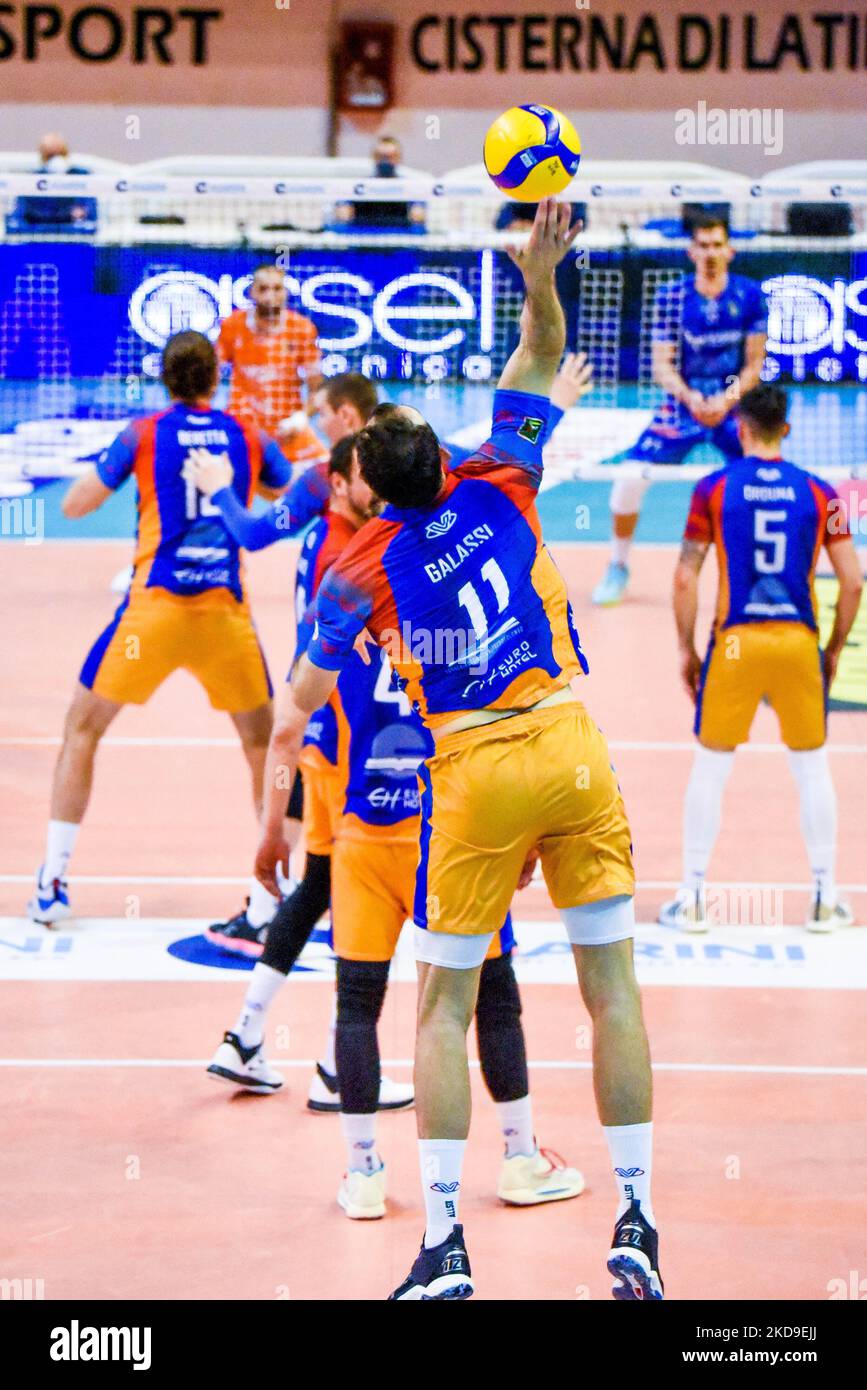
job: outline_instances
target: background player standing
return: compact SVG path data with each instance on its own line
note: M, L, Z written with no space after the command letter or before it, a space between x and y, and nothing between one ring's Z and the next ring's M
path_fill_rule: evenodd
M660 921L692 931L706 931L705 875L720 825L722 796L737 746L746 741L759 701L765 697L776 712L800 799L802 828L815 888L807 928L822 932L853 924L851 909L838 899L835 878L836 840L836 799L826 752L826 702L840 656L858 611L863 581L842 501L829 483L781 458L781 444L788 431L786 394L779 386L763 385L745 394L738 407L738 431L746 457L701 479L694 491L673 590L683 680L695 706L696 754L683 808L683 883L676 899L662 906ZM699 574L710 545L715 546L720 573L716 617L703 663L694 646ZM824 652L820 651L813 574L823 545L840 583L833 628Z
M217 343L218 356L231 367L228 410L276 438L291 464L308 464L327 461L327 451L308 423L317 390L322 383L321 362L315 326L311 320L286 306L286 276L280 267L269 263L256 267L249 289L250 307L237 309L222 322Z
M100 507L129 476L135 477L139 500L133 579L128 593L85 660L65 722L63 742L55 769L45 858L28 911L33 919L50 925L71 915L65 872L91 792L95 756L100 740L124 703L144 704L174 669L187 668L205 688L212 706L231 714L251 770L257 815L261 807L263 763L271 728L271 684L243 587L240 549L210 501L184 476L186 456L197 447L217 447L231 458L237 498L248 504L261 483L273 492L288 483L289 465L276 443L254 427L209 405L218 381L218 363L212 344L200 333L182 332L169 339L163 354L162 378L174 404L156 415L131 422L92 468L74 483L64 498L64 514L77 519ZM254 879L250 893L261 897L266 891Z
M695 220L688 254L696 272L683 283L661 289L654 305L652 331L652 364L654 381L667 393L652 422L629 452L625 461L652 464L680 464L698 443L711 442L729 462L741 453L732 413L740 396L758 383L765 351L768 312L760 287L750 279L728 273L734 254L726 223L709 214ZM650 484L647 478L622 478L613 483L610 501L613 531L611 561L606 574L592 593L593 603L612 606L623 598L629 581L628 558L643 499Z

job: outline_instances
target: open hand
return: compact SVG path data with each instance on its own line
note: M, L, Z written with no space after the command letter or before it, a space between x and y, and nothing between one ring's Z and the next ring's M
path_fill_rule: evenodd
M185 480L191 483L206 496L210 497L223 488L231 484L233 477L233 468L227 453L213 454L203 447L195 447L188 450L182 473Z
M567 354L556 376L551 389L550 397L552 404L565 411L574 405L592 390L593 368L584 352Z
M527 285L548 280L558 264L564 259L574 242L583 224L579 219L570 227L572 208L570 203L558 203L554 196L540 200L529 238L523 246L511 245L506 247L508 256L520 269Z

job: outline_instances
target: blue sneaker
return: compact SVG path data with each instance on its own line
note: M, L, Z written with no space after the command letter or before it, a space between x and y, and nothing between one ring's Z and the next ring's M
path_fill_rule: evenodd
M616 562L611 562L604 577L594 589L592 595L592 603L601 606L613 606L619 603L624 596L629 580L629 570L626 565Z
M389 1297L389 1301L413 1301L462 1300L471 1297L474 1291L469 1260L464 1244L462 1225L456 1224L448 1238L435 1247L427 1250L423 1245L408 1277Z
M658 1233L642 1215L639 1201L633 1201L617 1222L606 1268L620 1281L612 1287L613 1298L619 1301L661 1301L664 1297L664 1287L658 1267Z
M43 883L43 865L37 877L36 892L27 905L27 915L33 921L50 927L72 915L68 894L68 884L66 880L57 878L47 884Z

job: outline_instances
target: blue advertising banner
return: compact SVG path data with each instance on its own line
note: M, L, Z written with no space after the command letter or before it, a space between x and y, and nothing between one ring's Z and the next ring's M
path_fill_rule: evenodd
M251 250L185 247L104 247L67 241L0 245L0 396L12 383L158 375L160 353L169 334L189 326L215 338L220 320L245 301L251 272L262 257ZM286 269L289 303L316 323L327 375L352 368L384 380L487 382L496 378L514 341L521 300L519 274L503 253L492 249L440 251L419 246L396 248L303 249L290 255ZM736 269L761 281L770 300L768 371L792 380L825 383L867 380L867 255L836 252L749 251L739 250ZM681 250L660 252L611 250L589 253L589 269L619 270L623 281L617 377L623 381L635 380L644 270L687 267ZM559 281L573 343L578 333L582 271L567 265Z

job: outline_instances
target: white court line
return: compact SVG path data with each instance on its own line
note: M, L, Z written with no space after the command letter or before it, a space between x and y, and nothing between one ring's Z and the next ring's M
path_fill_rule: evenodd
M249 884L250 876L162 875L74 875L69 876L73 885L91 885L216 886L235 886ZM804 882L743 881L713 881L708 888L717 889L813 892L815 884ZM680 880L641 880L636 885L637 891L678 889ZM33 884L33 874L0 873L0 884ZM867 884L853 884L841 883L837 887L845 893L867 893ZM530 887L546 887L541 873L537 873L531 881Z
M100 743L100 747L151 748L185 748L196 749L227 748L240 749L239 739L230 737L106 736ZM696 745L694 741L608 740L608 749L618 752L694 752ZM16 747L60 747L62 739L58 736L0 736L0 746ZM738 751L761 754L779 754L787 751L782 743L746 743ZM867 740L861 744L827 743L828 753L867 755Z
M799 1066L771 1064L676 1063L654 1062L653 1070L663 1072L808 1076L844 1076L867 1077L867 1067ZM17 1068L129 1068L133 1069L152 1068L205 1068L209 1064L205 1059L111 1058L86 1059L66 1058L36 1058L30 1059L0 1058L0 1067ZM536 1070L583 1071L593 1070L591 1061L550 1060L528 1062L529 1067ZM273 1062L280 1070L315 1068L316 1062L312 1059L296 1059ZM390 1068L412 1068L414 1059L386 1059L380 1065ZM470 1060L469 1066L478 1069L480 1064L475 1060Z

